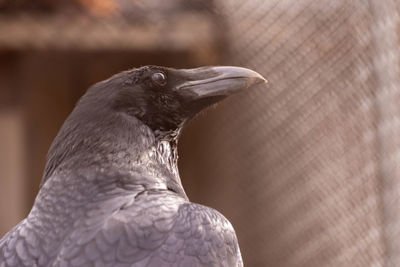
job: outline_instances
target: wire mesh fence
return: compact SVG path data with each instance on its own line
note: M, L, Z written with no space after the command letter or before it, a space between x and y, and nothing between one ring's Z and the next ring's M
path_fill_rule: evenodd
M199 148L189 161L199 162L193 169L183 166L184 173L206 185L201 189L208 193L197 198L201 201L225 211L237 230L245 264L249 266L399 266L399 219L400 143L399 118L400 114L399 63L399 2L355 1L232 1L216 2L226 25L230 52L226 62L250 67L263 74L269 81L268 88L259 88L233 98L220 105L218 114L196 121L192 128L206 127L208 132L195 139ZM189 129L189 136L196 130ZM194 171L200 166L201 171Z

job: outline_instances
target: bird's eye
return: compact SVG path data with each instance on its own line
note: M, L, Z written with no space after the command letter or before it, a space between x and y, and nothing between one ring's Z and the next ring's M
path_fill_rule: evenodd
M164 74L160 72L152 74L151 78L153 81L154 82L158 85L162 86L166 84L166 78L165 74Z

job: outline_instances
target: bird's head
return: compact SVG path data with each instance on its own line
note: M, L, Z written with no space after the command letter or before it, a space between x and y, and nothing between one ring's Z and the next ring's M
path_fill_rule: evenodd
M106 81L113 86L108 86L107 90L116 90L113 94L113 99L110 103L115 111L121 112L138 119L154 131L157 135L177 130L189 119L203 109L215 103L236 92L240 91L258 83L265 82L265 79L259 74L249 69L238 67L228 67L224 66L216 67L204 67L192 69L176 69L154 66L146 66L141 68L135 69L118 74Z
M91 87L78 103L74 110L67 119L50 148L43 182L61 165L69 164L75 168L79 165L83 166L92 164L93 160L106 162L112 160L121 162L120 154L141 155L142 151L160 143L157 141L173 141L172 150L176 150L176 142L179 131L185 122L203 109L236 92L240 91L265 80L261 75L249 69L237 67L204 67L192 69L177 69L155 66L146 66L119 73L104 81L98 83ZM175 151L164 157L173 157L172 162L176 162ZM132 160L129 155L127 161Z

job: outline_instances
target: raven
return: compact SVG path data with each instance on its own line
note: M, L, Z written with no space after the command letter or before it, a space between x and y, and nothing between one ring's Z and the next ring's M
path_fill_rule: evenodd
M146 66L117 74L92 86L80 100L63 125L50 148L41 186L32 209L28 216L3 237L0 242L0 267L11 266L243 266L237 239L233 227L225 217L215 210L189 201L182 186L177 167L177 143L180 132L185 122L203 109L223 99L233 93L265 81L261 75L246 68L221 66L190 69L177 69L155 66Z

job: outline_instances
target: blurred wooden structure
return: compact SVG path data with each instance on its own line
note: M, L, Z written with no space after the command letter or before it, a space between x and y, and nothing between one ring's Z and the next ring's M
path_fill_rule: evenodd
M209 15L191 11L179 13L172 17L164 17L157 20L145 21L133 24L125 20L110 19L105 21L80 15L75 17L34 15L30 16L0 16L0 49L46 49L67 50L65 49L92 51L111 50L148 51L152 52L157 51L177 52L184 51L188 52L197 60L208 60L214 56L215 40L216 36L213 32L215 28Z

